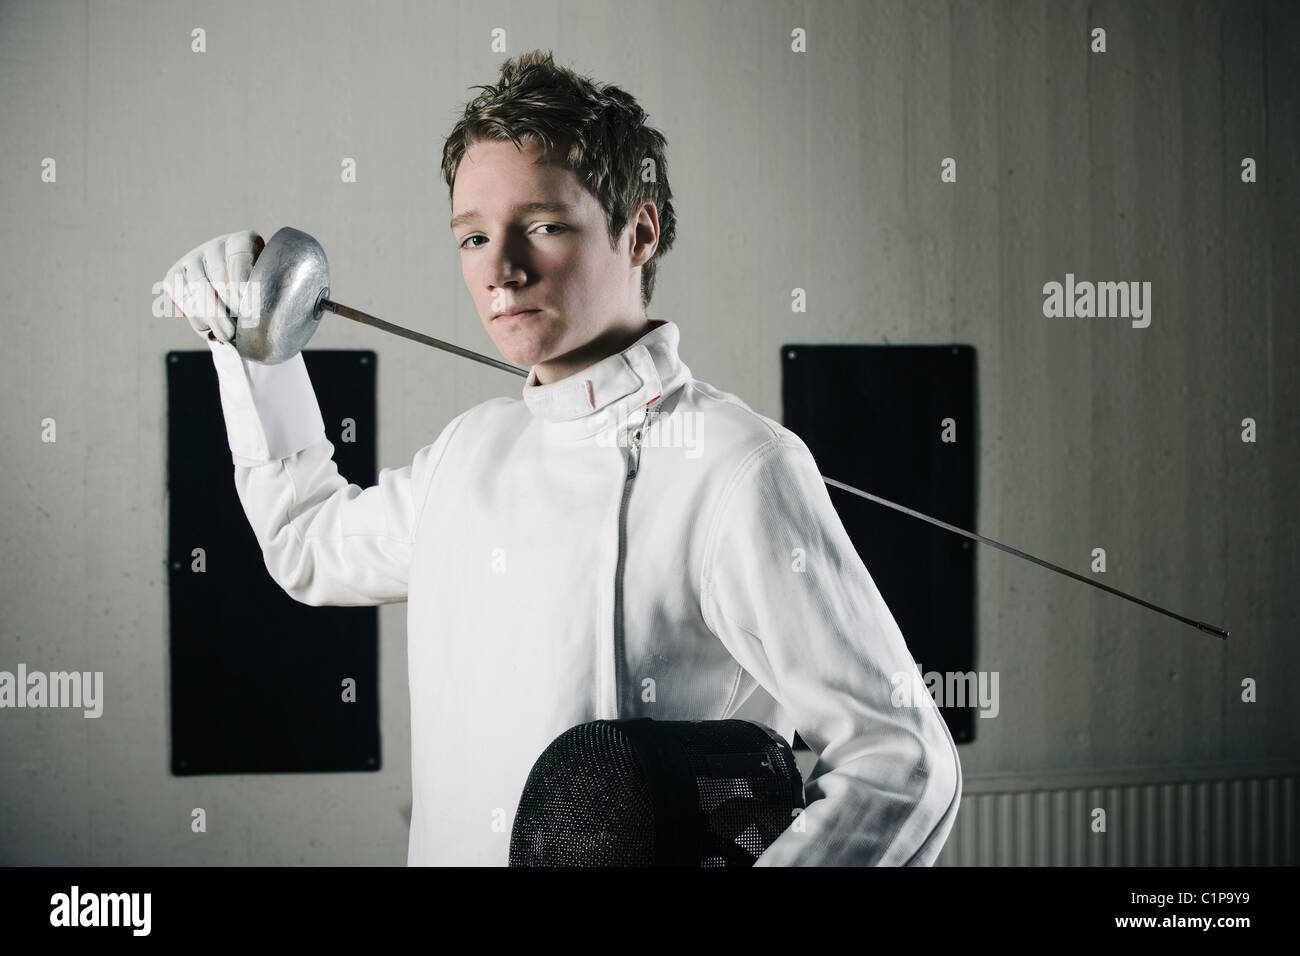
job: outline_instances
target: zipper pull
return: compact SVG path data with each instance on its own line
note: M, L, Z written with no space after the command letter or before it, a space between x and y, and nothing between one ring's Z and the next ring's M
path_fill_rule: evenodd
M632 479L638 473L642 433L649 428L653 418L654 410L648 408L645 419L641 425L637 427L632 436L629 458L629 467L626 478Z
M629 454L629 465L627 475L628 480L635 477L639 465L641 426L639 426L633 435L631 442Z

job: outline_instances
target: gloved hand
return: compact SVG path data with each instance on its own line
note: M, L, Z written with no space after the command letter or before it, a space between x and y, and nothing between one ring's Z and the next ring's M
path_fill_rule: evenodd
M236 321L242 316L251 315L254 299L248 280L253 264L264 248L266 243L256 232L249 230L216 237L191 250L170 268L164 281L169 298L198 334L208 339L231 344L235 334ZM174 299L179 291L182 301Z

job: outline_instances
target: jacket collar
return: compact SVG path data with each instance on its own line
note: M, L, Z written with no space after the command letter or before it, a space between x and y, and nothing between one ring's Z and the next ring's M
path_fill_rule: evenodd
M673 321L652 320L651 329L629 347L561 380L545 385L537 385L536 366L531 367L522 391L523 400L535 417L542 420L547 431L558 438L568 440L584 438L609 430L612 438L638 422L637 412L666 397L691 378L691 371L678 357L679 329Z

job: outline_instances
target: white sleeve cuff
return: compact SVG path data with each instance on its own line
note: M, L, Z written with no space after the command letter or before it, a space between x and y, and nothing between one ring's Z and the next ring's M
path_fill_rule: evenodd
M290 457L324 437L323 419L301 353L278 365L265 365L243 359L233 346L209 339L208 343L217 370L221 401L232 459L236 465L252 466Z

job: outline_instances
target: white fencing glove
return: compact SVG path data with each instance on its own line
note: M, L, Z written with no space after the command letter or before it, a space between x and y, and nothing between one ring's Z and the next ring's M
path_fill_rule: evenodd
M248 282L254 262L265 247L265 242L255 231L247 230L213 238L190 251L169 269L164 282L169 299L199 335L231 345L238 318L251 316L255 298Z

